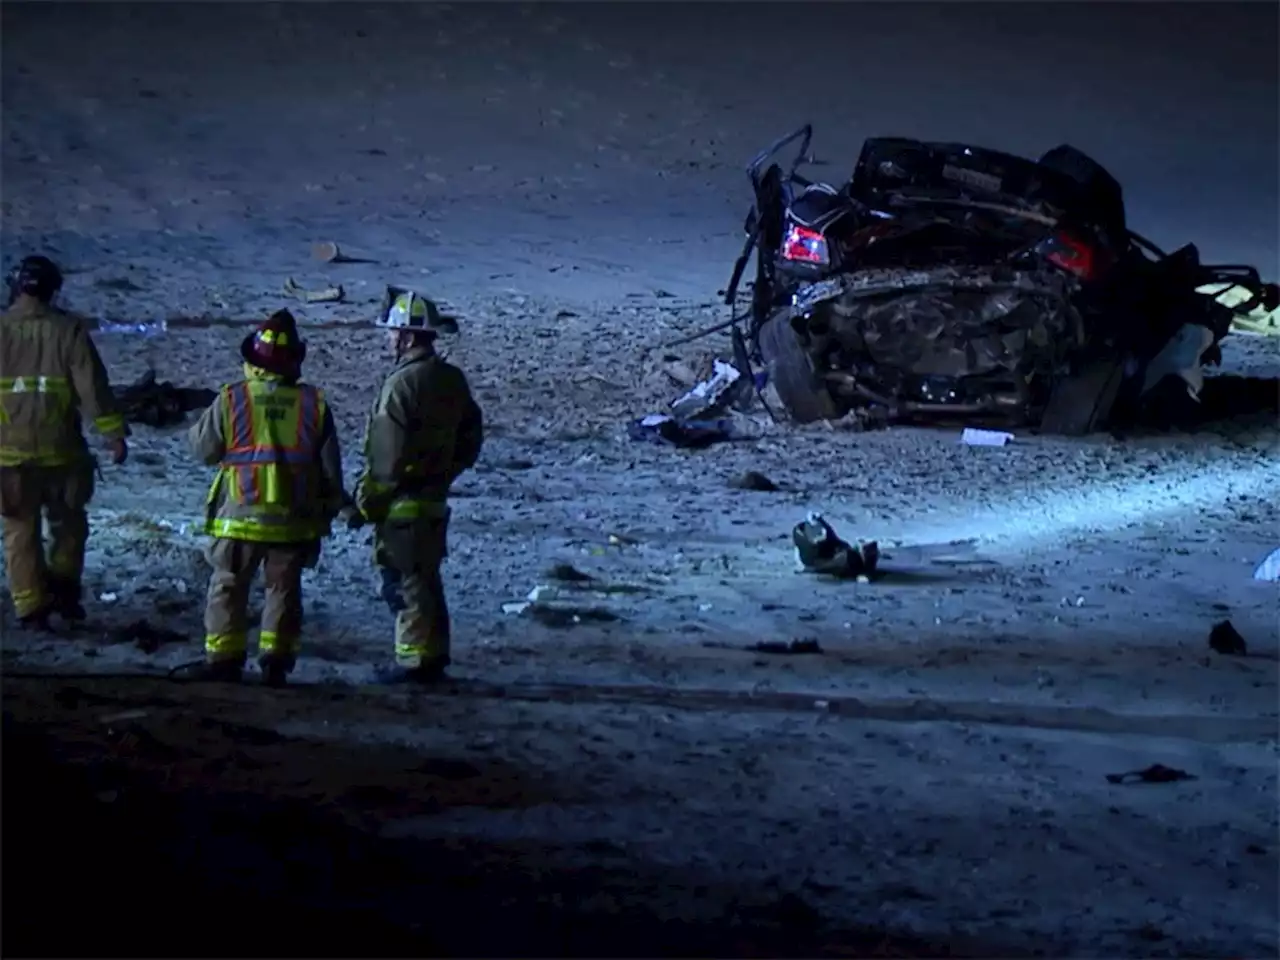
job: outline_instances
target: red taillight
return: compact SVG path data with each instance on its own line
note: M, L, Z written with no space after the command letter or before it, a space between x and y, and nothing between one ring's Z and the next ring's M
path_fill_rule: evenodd
M1095 276L1097 264L1094 249L1087 244L1068 234L1062 233L1050 239L1045 246L1045 255L1047 260L1085 280L1091 279Z
M787 260L817 264L826 264L830 261L826 238L819 232L793 223L789 225L782 246L782 257Z

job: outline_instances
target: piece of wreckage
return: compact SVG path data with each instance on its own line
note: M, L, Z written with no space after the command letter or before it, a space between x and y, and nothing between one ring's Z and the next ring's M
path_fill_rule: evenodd
M811 512L793 528L792 537L797 567L801 571L840 579L869 580L876 576L880 556L878 543L874 541L851 543L843 539L820 512Z
M1206 365L1220 363L1220 342L1234 327L1280 304L1280 290L1248 266L1206 266L1190 243L1169 255L1128 228L1121 186L1101 165L1071 146L1057 146L1035 161L973 146L895 138L867 139L850 179L840 186L810 181L796 171L810 156L811 127L807 125L765 149L747 168L755 199L745 224L747 240L724 295L731 307L753 251L756 264L745 340L794 422L838 419L851 412L888 423L957 418L1071 435L1141 423L1169 424L1194 415ZM788 169L768 160L797 139L801 144Z
M149 369L133 384L121 387L113 386L112 391L128 422L142 424L153 427L167 427L183 423L188 412L206 409L218 395L213 389L178 387L169 381L157 382L155 370Z
M691 449L700 449L735 438L733 422L727 415L731 409L745 410L754 395L752 380L744 376L738 366L713 358L711 375L697 383L683 395L670 402L668 413L652 414L629 423L627 429L629 437L634 440ZM738 362L744 367L749 365L741 358Z

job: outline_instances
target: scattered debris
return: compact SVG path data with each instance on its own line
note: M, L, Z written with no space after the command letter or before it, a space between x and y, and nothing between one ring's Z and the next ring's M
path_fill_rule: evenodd
M366 258L349 256L344 253L336 242L328 241L314 244L312 248L312 255L314 259L324 262L334 264L372 263L377 262Z
M879 547L875 541L862 542L855 546L842 539L820 513L810 511L805 520L793 527L792 537L798 566L804 571L837 577L843 579L868 579L875 573L879 558Z
M703 449L719 442L724 442L733 438L732 426L729 420L723 419L705 421L695 420L679 420L671 416L655 414L631 422L627 428L628 436L633 440L690 449Z
M150 369L134 383L126 387L114 387L113 391L128 421L155 427L172 426L183 422L187 413L194 410L202 410L209 406L217 396L216 391L203 388L181 388L168 381L157 382L155 370Z
M670 403L673 418L682 421L694 420L721 413L737 400L742 393L751 386L736 367L718 360L713 360L713 371L712 376L698 383L684 395Z
M1014 433L973 428L965 428L961 439L964 444L974 446L1003 446L1015 439Z
M145 620L138 620L126 626L114 629L109 633L108 642L115 644L134 643L141 652L149 654L157 652L162 646L179 643L186 643L189 638L183 634L161 627L155 627Z
M764 492L775 492L780 490L779 486L762 473L755 471L749 471L730 480L729 486L734 489Z
M1280 582L1280 547L1270 553L1259 565L1255 570L1253 575L1254 579L1269 582Z
M663 372L676 383L688 388L694 388L699 382L699 377L688 364L676 357L670 356L663 358L661 367Z
M307 303L331 303L342 302L345 297L344 288L340 285L330 287L315 291L308 291L303 288L292 278L288 278L284 286L284 293Z
M547 573L547 578L569 583L591 583L597 579L578 570L570 564L564 563L555 563Z
M555 602L560 595L555 588L547 585L538 585L531 590L524 601L502 604L504 614L526 616L546 626L560 628L579 625L585 622L615 622L621 619L616 613L600 607L575 605Z
M1212 650L1224 656L1247 656L1247 643L1228 619L1216 624L1211 630L1209 636L1209 645Z
M1137 783L1168 783L1187 780L1193 780L1197 777L1182 770L1165 766L1157 763L1143 769L1122 773L1106 775L1107 781L1114 784Z

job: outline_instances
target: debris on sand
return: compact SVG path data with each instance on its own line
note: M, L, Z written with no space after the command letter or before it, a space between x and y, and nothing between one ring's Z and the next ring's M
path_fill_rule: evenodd
M1254 571L1253 578L1257 580L1269 582L1280 582L1280 547L1278 547L1265 558Z
M1209 636L1209 645L1212 650L1224 656L1247 656L1247 645L1244 639L1228 619L1216 624L1211 630Z
M568 583L576 583L581 584L595 582L596 578L579 570L567 563L555 563L548 572L546 576L550 579Z
M776 492L780 490L779 486L762 473L755 471L748 471L743 474L730 480L729 485L732 489L763 492Z
M732 439L733 433L730 421L726 419L708 420L680 420L667 415L655 414L631 422L627 428L628 436L633 440L690 449L704 449L714 444Z
M621 619L616 613L601 607L558 602L560 594L553 586L539 584L532 589L524 601L503 604L502 609L505 614L528 617L546 626L560 628L574 626L587 622L615 622Z
M1107 781L1113 784L1152 783L1169 783L1197 779L1194 775L1180 769L1168 767L1157 763L1143 769L1121 773L1106 775Z
M312 247L312 257L319 261L332 264L348 264L371 263L376 261L361 257L353 257L344 253L336 242L328 241L316 243Z
M1016 439L1013 433L974 428L964 428L961 440L964 444L971 446L1004 446Z
M205 388L179 388L169 381L157 382L155 370L150 369L131 385L123 387L113 387L113 392L128 421L154 427L174 426L183 422L188 412L206 409L217 396L216 391Z
M317 291L309 291L303 288L292 278L288 278L284 286L284 293L288 296L293 297L307 303L333 303L342 302L345 298L344 288L340 285L328 287Z
M820 513L810 512L803 521L793 528L792 537L798 566L803 571L846 579L868 580L875 573L879 558L879 546L874 540L853 545L842 539Z
M671 402L672 415L678 420L687 420L705 418L724 411L740 397L744 387L749 388L750 384L744 381L739 370L733 365L714 359L712 376L698 383L684 395Z

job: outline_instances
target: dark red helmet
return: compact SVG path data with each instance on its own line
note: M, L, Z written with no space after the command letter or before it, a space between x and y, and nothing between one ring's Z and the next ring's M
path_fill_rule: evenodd
M288 310L279 310L271 315L254 333L244 339L241 348L242 356L247 363L280 376L299 376L306 351L305 343L301 340L295 318Z

